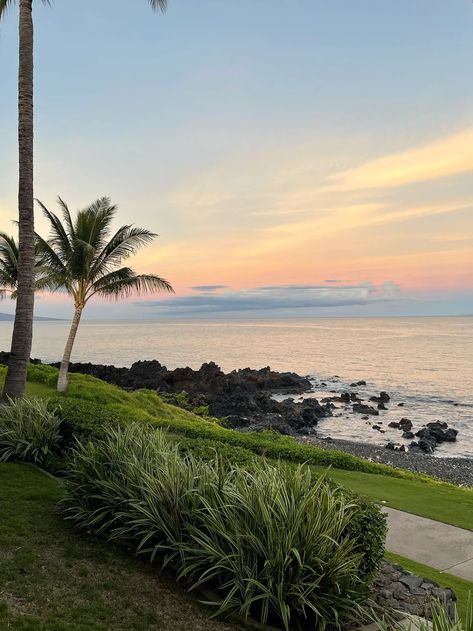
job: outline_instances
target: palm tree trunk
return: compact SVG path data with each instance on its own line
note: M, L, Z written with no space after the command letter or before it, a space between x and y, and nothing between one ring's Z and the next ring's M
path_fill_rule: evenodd
M70 331L64 352L62 361L61 363L57 387L58 392L62 393L66 392L68 384L68 369L71 355L81 317L82 313L83 307L76 307Z
M24 394L28 364L31 352L34 304L34 274L35 252L33 174L33 33L32 0L19 0L19 64L18 87L18 131L19 153L19 184L18 199L19 233L18 291L9 365L2 398L17 398Z

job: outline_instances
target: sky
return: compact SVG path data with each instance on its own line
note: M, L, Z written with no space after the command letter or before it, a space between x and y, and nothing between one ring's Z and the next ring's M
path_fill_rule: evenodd
M473 315L473 4L467 0L172 0L165 15L153 13L145 0L55 0L50 7L35 3L36 100L35 195L53 211L58 193L73 208L80 208L106 194L119 206L119 223L133 223L160 233L156 242L138 255L133 266L140 272L158 273L173 283L177 294L136 297L121 303L90 302L86 314L91 318L382 316L389 315ZM16 213L17 173L16 123L17 11L11 8L0 26L0 229L12 232ZM40 294L36 303L36 315L67 317L73 308L68 296ZM38 211L36 228L45 236L48 228ZM0 311L12 313L14 305L4 300Z

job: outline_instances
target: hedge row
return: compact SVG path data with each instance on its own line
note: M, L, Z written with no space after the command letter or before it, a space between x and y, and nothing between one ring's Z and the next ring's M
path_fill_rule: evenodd
M107 429L102 439L76 444L68 477L67 515L76 526L123 542L154 560L156 555L174 563L180 577L187 578L194 586L207 585L216 593L217 614L239 613L283 628L346 629L348 621L359 619L360 606L365 602L373 575L383 554L385 518L375 506L359 503L305 467L277 467L262 459L251 469L239 467L222 468L216 459L207 462L188 453L182 454L166 432L131 422L127 427Z

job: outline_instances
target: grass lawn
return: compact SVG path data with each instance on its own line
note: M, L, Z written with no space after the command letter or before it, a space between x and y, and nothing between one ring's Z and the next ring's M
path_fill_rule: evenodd
M0 463L0 629L11 629L15 631L115 631L192 631L229 631L237 628L224 623L210 620L207 612L181 588L160 574L158 569L132 556L125 550L71 530L57 512L56 505L63 492L60 484L33 467L26 465Z
M458 600L457 605L457 609L460 616L464 621L465 617L469 594L473 595L473 583L446 573L444 573L396 554L387 552L385 556L390 561L401 565L407 570L417 575L434 581L444 587L448 587L454 590Z
M387 506L473 531L473 490L460 488L447 485L408 480L353 471L345 471L337 469L330 469L329 476L339 484L365 495L377 501L385 501Z

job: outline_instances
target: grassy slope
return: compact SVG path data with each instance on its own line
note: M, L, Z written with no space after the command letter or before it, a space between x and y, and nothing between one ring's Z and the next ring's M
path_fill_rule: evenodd
M332 468L329 475L338 483L363 494L377 501L385 501L388 506L468 529L473 530L473 489L465 489L433 481L427 481L425 476L408 475L413 479L405 479L383 475ZM87 400L104 405L126 415L128 411L136 417L145 420L153 420L164 426L168 423L172 425L172 431L178 438L181 433L189 435L188 428L196 427L197 436L201 430L213 439L234 445L242 441L258 442L258 437L252 439L250 435L224 429L212 422L207 422L191 413L164 402L154 392L148 391L127 392L97 379L79 374L72 374L67 396ZM28 393L45 397L56 396L54 386L57 375L56 369L45 366L30 366ZM262 436L261 443L268 443L273 447L280 444L282 449L292 442L285 437L275 436L269 439ZM388 471L388 468L378 465L378 471ZM321 452L321 449L313 448L314 452ZM312 452L309 447L307 453Z
M434 581L444 587L448 587L454 590L458 600L457 605L458 613L462 619L465 619L468 600L470 592L473 596L473 584L465 580L439 571L401 556L391 553L386 553L386 558L392 562L402 565L407 570L417 575Z
M127 551L70 530L54 508L62 495L62 489L58 482L29 465L0 464L0 495L1 517L0 540L0 628L18 631L106 631L112 628L117 631L188 631L190 619L194 631L229 631L236 628L223 623L211 621L201 607L171 581L159 575L158 570L131 556Z

